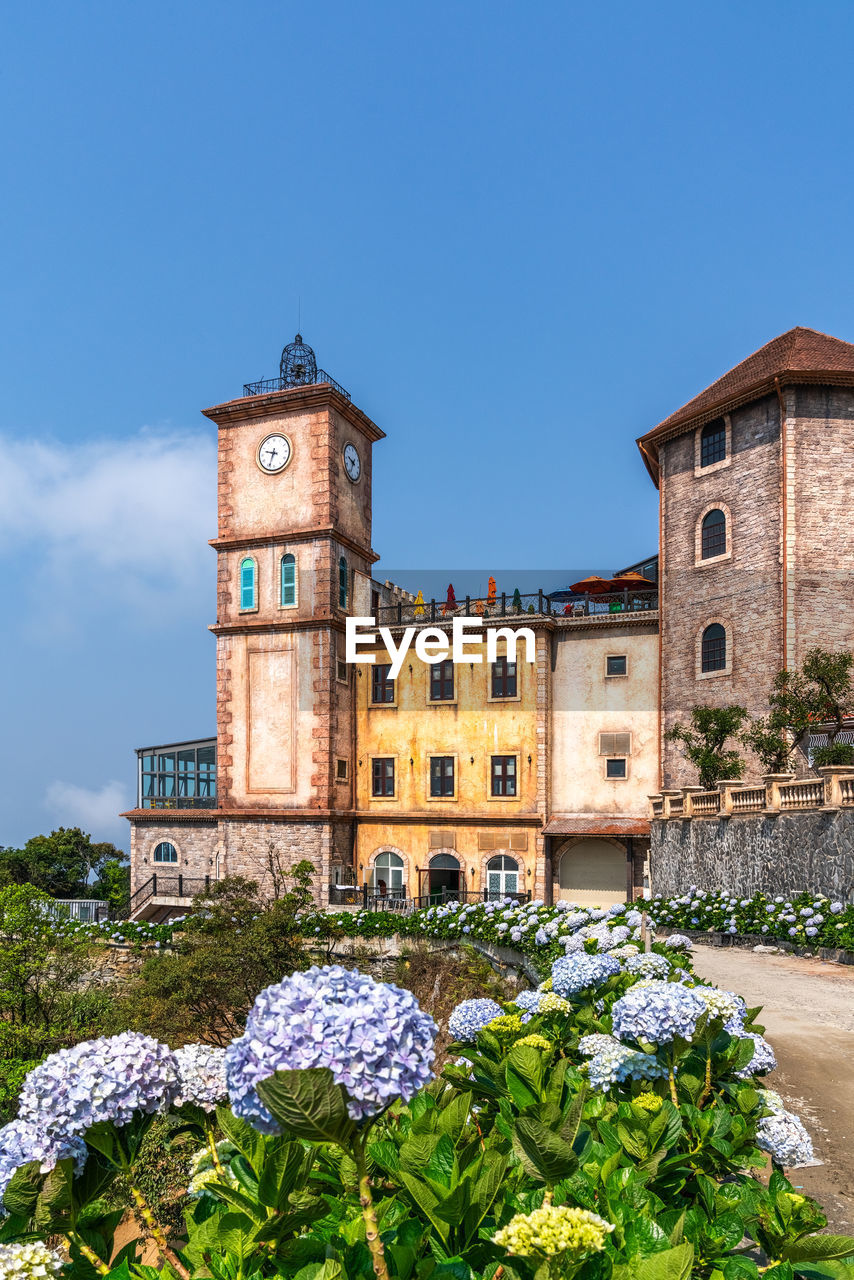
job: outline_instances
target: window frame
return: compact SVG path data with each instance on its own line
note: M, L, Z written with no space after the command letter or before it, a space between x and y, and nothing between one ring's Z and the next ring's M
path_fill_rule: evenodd
M720 507L714 507L701 518L700 525L700 558L704 561L723 558L726 554L728 543L728 524L725 511ZM716 515L721 517L710 524L710 519Z
M345 556L341 555L338 562L338 607L346 612L349 609L351 592L349 564Z
M628 654L605 654L605 667L604 678L608 680L619 679L624 679L628 677ZM625 668L620 672L613 672L609 671L609 663L614 660L623 662Z
M394 896L398 890L397 896L402 896L406 886L406 862L402 855L391 849L382 849L375 853L371 865L371 886L377 893L377 869L381 859L389 859L389 865L380 867L380 870L387 871L388 875L386 886L389 896ZM397 859L399 866L392 865L391 859ZM395 875L399 876L399 884L393 883Z
M160 866L176 866L180 860L179 852L173 841L165 840L157 842L152 851L151 861L151 865ZM167 859L157 857L157 851L167 846L175 856Z
M498 752L489 754L488 796L489 800L508 801L515 801L519 799L520 770L519 765L519 753L511 752ZM510 778L507 768L507 762L513 761L512 774L512 781L515 789L512 793L496 791L495 786L497 778L495 767L495 761L505 761L503 779L505 787Z
M245 556L240 559L238 576L239 588L239 613L245 613L258 612L258 571L257 560L252 556ZM244 571L247 566L251 566L252 594L252 605L244 605L244 595L245 591L244 578Z
M445 705L455 702L457 692L456 688L455 665L452 659L448 658L428 665L428 703L434 705ZM451 692L450 696L433 697L434 685L434 672L437 668L446 668L450 670ZM447 684L447 671L438 677L442 685Z
M501 901L506 895L518 895L521 891L520 884L524 879L524 866L510 854L502 852L493 854L487 859L484 869L484 887L487 897L486 901ZM515 872L503 866L497 867L490 867L493 862L511 861L515 868ZM495 875L499 877L499 888L494 892L490 886L490 875ZM515 888L507 889L506 879L508 876L515 876Z
M428 753L427 760L427 802L446 802L458 800L458 762L456 754L443 752ZM449 793L444 791L440 794L434 794L433 788L434 762L451 761L451 773L452 789Z
M344 783L349 782L349 759L341 757L336 757L336 768L335 783ZM342 764L344 767L342 772L341 768Z
M395 755L378 755L370 755L370 785L372 801L388 801L397 799L397 783L398 779L397 760ZM375 774L375 768L377 764L391 765L392 792L388 793L384 791L379 792L375 790L376 779ZM388 771L384 770L383 782L388 782Z
M629 757L625 755L611 754L603 757L604 761L604 779L609 782L620 781L627 781L629 773ZM623 774L611 774L610 767L615 764L622 764L623 768Z
M695 437L694 473L696 478L712 474L731 465L732 453L732 439L731 418L729 414L723 414L702 424L696 428ZM706 428L712 424L722 418L724 425L724 457L718 461L705 464L702 461L702 435Z
M723 619L714 618L707 621L698 634L697 657L697 676L702 679L717 678L731 674L732 668L732 642L731 629ZM711 667L705 665L704 645L708 631L714 627L719 627L723 632L723 654L724 660L722 665ZM713 641L718 641L722 638L716 636Z
M488 681L488 702L502 702L521 701L519 661L509 662L507 656L498 654L495 662L489 664ZM512 677L514 692L510 693L504 692L496 693L496 669L501 664L503 672L500 678L505 688ZM512 666L514 670L511 678L508 669Z
M290 609L298 607L298 581L297 562L294 553L284 552L280 558L279 575L280 579L279 586L280 590L279 599L279 608ZM294 597L290 600L285 599L286 589L285 576L286 566L292 569L292 580L288 587Z
M375 662L371 667L371 671L369 691L369 708L385 708L391 706L396 706L397 680L388 676L392 663L388 662L381 663ZM378 684L382 685L383 691L391 690L391 698L384 697L380 699L374 698ZM378 675L383 671L386 673L380 682Z

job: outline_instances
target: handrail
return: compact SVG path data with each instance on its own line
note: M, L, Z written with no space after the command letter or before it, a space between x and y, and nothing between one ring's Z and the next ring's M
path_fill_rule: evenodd
M390 626L409 624L433 624L457 617L475 617L489 619L523 618L533 616L564 617L569 618L590 617L604 620L616 614L650 611L658 608L658 591L653 587L650 591L627 590L599 595L585 594L572 601L554 600L544 590L517 595L504 592L484 597L463 596L452 605L435 598L420 604L414 600L398 601L392 604L378 606L376 622Z

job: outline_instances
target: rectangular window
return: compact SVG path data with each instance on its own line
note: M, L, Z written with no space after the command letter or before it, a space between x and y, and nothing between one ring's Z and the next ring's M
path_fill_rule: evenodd
M606 762L606 777L609 779L625 779L627 775L627 762L625 758L609 758Z
M454 773L454 757L450 756L431 757L430 764L430 797L453 797L455 780Z
M336 781L346 781L348 777L348 760L340 758L336 760Z
M718 419L703 428L701 436L701 467L709 466L724 460L726 456L726 428L725 423L722 419Z
M395 792L395 758L375 758L372 762L372 796L377 797L393 797Z
M349 683L349 673L347 661L338 657L336 660L336 677L338 681L344 684Z
M281 606L286 607L292 607L296 605L296 564L294 555L288 553L281 558Z
M516 662L509 662L506 656L501 656L492 664L491 687L491 698L515 698L517 694L517 667Z
M371 704L394 703L395 681L390 676L391 664L384 664L376 664L372 667L371 684Z
M454 665L452 660L448 659L431 665L430 674L430 701L454 700Z
M599 755L631 755L631 733L599 733Z
M508 756L493 756L491 760L491 795L496 796L517 796L517 786L516 755Z
M627 673L627 657L624 655L608 655L606 658L606 676L611 677L625 676Z

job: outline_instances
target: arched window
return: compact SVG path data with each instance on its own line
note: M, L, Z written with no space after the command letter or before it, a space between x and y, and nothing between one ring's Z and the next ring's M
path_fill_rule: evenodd
M700 446L700 467L706 467L726 459L726 425L723 418L718 418L704 426L701 433Z
M718 508L707 513L702 522L701 533L701 558L705 560L725 554L727 549L726 517L723 511Z
M391 851L379 853L373 864L373 886L375 891L381 894L388 892L394 895L401 895L403 890L403 875L404 863L401 856Z
M240 610L250 610L256 608L256 568L255 561L251 558L246 558L241 562L240 571Z
M727 646L726 631L720 623L712 623L703 632L701 642L701 671L706 672L724 670L727 665Z
M339 560L339 606L343 609L347 609L349 596L349 572L346 558L342 556Z
M281 590L280 601L282 606L295 606L297 601L296 561L293 554L284 554L281 560Z
M496 855L487 862L487 883L488 899L493 900L500 899L508 895L515 895L518 891L518 877L519 869L516 860L506 855Z
M152 860L156 863L176 863L179 859L174 845L169 842L161 842L155 847Z

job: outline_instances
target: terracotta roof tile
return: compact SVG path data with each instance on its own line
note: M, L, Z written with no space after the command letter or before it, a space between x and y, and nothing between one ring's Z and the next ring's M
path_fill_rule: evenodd
M736 405L773 392L776 379L789 384L800 379L811 382L825 380L831 385L837 382L849 385L854 383L854 345L812 329L796 327L776 337L737 365L639 439L638 444L653 478L657 480L657 445L660 440L681 434L690 429L701 419L709 419Z
M553 817L544 829L544 834L549 835L632 836L650 835L650 822L645 819L610 816L586 816L570 815L561 817Z

